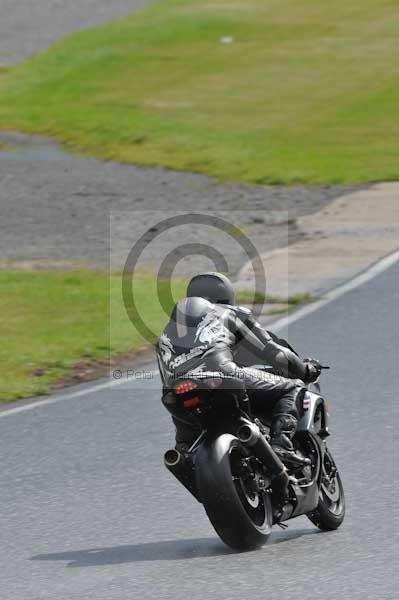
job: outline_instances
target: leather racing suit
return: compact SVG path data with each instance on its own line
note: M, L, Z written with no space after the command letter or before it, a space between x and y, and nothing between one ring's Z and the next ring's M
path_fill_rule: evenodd
M178 302L175 306L169 321L157 342L157 357L164 388L164 396L173 387L173 383L180 375L188 375L206 371L217 371L243 379L254 412L261 411L263 403L268 403L273 408L273 423L279 423L279 432L275 426L277 436L281 434L281 426L289 431L283 431L290 439L294 433L298 416L298 401L305 384L313 380L307 363L303 362L289 345L264 329L247 308L222 304L214 304L200 297L188 297ZM176 429L176 447L189 447L199 434L199 427L192 418L171 408L164 402L165 407L171 412ZM273 374L258 369L242 365L258 363L266 364L273 367Z

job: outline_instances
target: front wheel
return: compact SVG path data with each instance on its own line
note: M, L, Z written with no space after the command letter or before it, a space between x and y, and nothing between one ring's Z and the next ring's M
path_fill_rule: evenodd
M345 516L345 501L343 485L337 467L330 451L326 449L321 470L321 476L319 496L319 500L317 508L307 515L311 522L319 528L323 530L336 530L342 523Z
M223 434L213 441L206 444L198 450L196 461L196 473L198 490L207 515L216 531L225 544L236 550L242 551L255 549L263 545L267 540L271 532L272 522L272 510L269 496L262 488L262 475L256 468L257 459L245 458L239 440L230 434Z

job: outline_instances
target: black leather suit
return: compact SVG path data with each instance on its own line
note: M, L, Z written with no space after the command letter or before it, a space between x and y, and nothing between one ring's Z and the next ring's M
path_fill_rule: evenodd
M261 410L262 403L272 404L274 417L280 414L289 415L298 418L297 399L308 380L307 367L289 345L264 329L257 321L249 310L242 307L211 303L203 298L190 297L182 300L175 305L170 320L157 342L157 356L165 393L173 387L173 383L178 376L207 371L217 371L240 377L244 380L253 410ZM165 403L166 408L171 412L176 426L176 442L190 445L198 435L198 426L185 414L176 413ZM245 365L257 363L271 365L275 374L268 373Z

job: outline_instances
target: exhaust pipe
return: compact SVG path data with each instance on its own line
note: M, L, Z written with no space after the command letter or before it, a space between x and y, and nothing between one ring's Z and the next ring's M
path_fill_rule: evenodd
M171 449L165 452L164 459L165 466L169 469L174 467L178 464L181 459L181 454L175 449Z
M177 449L169 449L164 456L164 463L166 467L187 490L201 503L197 490L195 480L195 473L192 461L190 456L183 456Z
M240 427L238 431L238 438L243 445L251 448L257 458L263 462L267 466L270 471L272 479L271 485L273 490L278 497L284 498L285 496L289 481L289 477L285 467L257 426L250 422L244 422Z

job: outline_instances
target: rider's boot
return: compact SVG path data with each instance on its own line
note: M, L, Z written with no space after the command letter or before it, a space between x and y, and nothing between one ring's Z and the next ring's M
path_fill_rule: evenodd
M273 449L278 456L287 467L298 468L307 466L311 464L311 462L308 458L304 458L296 454L292 443L292 439L295 435L297 424L297 419L293 416L289 414L278 414L273 418L271 432L271 444Z

